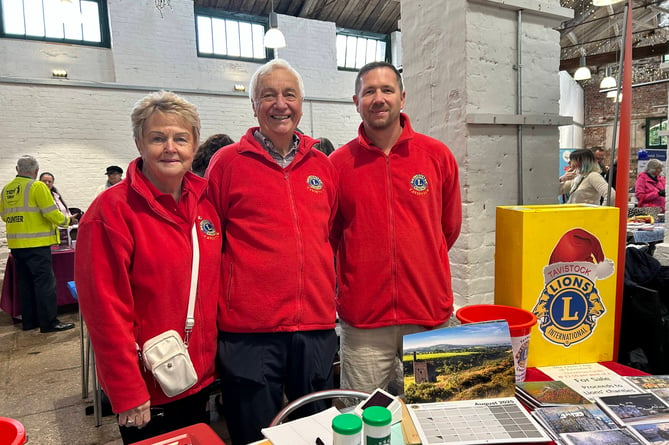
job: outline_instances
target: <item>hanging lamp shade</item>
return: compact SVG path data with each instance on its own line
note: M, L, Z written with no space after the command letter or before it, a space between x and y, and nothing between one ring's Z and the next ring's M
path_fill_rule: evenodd
M277 16L273 8L273 1L272 4L272 10L269 17L269 28L265 34L264 39L264 46L267 48L277 49L278 48L282 48L286 46L285 38L283 34L278 28L278 21Z
M587 80L591 78L591 74L590 70L586 65L586 61L585 56L581 56L580 62L580 66L576 71L574 74L574 79L578 81L583 80Z
M270 48L274 49L278 48L282 48L286 46L285 38L281 31L277 28L269 28L264 37L264 45L266 48Z
M617 84L616 80L611 74L611 70L609 66L607 66L606 69L605 73L605 77L601 80L600 85L600 89L606 89L615 88Z

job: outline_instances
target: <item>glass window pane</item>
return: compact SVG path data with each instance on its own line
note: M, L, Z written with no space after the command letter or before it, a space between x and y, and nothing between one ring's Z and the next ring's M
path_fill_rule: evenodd
M26 35L43 37L45 35L44 22L44 14L42 0L24 0L25 10Z
M22 1L10 0L2 0L3 26L6 33L13 34L24 35L25 31L23 13L23 5Z
M241 56L250 58L253 57L253 50L252 29L250 23L243 22L239 22L239 32L240 44Z
M226 20L226 36L228 41L227 48L227 54L231 56L241 56L239 36L239 31L238 22L230 20Z
M61 6L63 20L63 24L65 36L66 39L77 40L83 40L82 25L82 16L79 1L73 0L70 2L60 2Z
M264 35L265 31L264 26L258 24L254 24L252 28L253 30L253 57L259 59L266 59L266 54L264 44Z
M337 64L337 66L343 67L345 66L346 48L346 36L339 34L336 37Z
M356 51L356 60L355 67L360 68L365 65L366 47L367 39L362 38L358 38L357 46Z
M226 31L227 27L226 20L213 18L212 21L212 28L213 32L212 36L213 44L213 53L218 54L224 55L228 54L227 45Z
M81 1L81 18L83 33L83 40L87 41L100 43L102 41L99 18L100 14L98 4L97 2L87 1Z
M384 41L378 41L377 44L377 48L378 50L376 58L377 61L385 61L386 59L386 42Z
M365 63L371 62L379 60L378 58L377 60L378 46L378 41L370 39L366 39L367 46L365 59Z
M198 48L201 53L205 53L210 54L213 52L212 31L212 22L211 18L202 16L197 16L197 28Z
M346 56L345 67L351 68L355 68L355 61L357 42L357 38L353 36L346 36Z

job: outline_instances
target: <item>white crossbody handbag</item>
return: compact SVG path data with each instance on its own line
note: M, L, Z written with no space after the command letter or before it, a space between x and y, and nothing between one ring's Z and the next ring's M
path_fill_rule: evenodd
M192 269L189 300L185 329L185 341L176 330L168 330L146 341L143 346L142 351L144 362L162 388L163 392L169 397L173 397L182 393L197 383L198 377L188 352L189 337L195 323L194 310L199 268L199 247L195 223L192 229L193 250Z

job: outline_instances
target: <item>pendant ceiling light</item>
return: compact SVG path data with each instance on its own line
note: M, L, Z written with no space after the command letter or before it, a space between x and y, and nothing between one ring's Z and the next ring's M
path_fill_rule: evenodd
M585 80L587 80L591 78L591 74L590 70L586 65L586 60L585 56L581 56L580 63L580 67L578 68L574 74L574 79L578 81Z
M269 17L269 28L266 33L264 37L264 45L266 48L270 48L274 49L278 48L282 48L286 46L285 38L281 31L278 28L278 22L276 13L274 12L273 1L272 0L271 7L271 11Z
M615 88L617 84L616 80L611 74L611 70L609 66L607 66L606 69L606 77L603 78L600 83L600 89L606 89Z

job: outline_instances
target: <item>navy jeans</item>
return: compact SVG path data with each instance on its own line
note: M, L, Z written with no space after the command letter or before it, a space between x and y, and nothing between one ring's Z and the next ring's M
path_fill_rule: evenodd
M261 429L267 427L283 406L284 393L289 402L309 393L333 388L333 364L339 341L334 330L247 334L220 332L218 353L221 375L223 411L233 445L242 445L262 439ZM310 404L295 412L295 417L314 414L327 408L329 402L319 401Z

